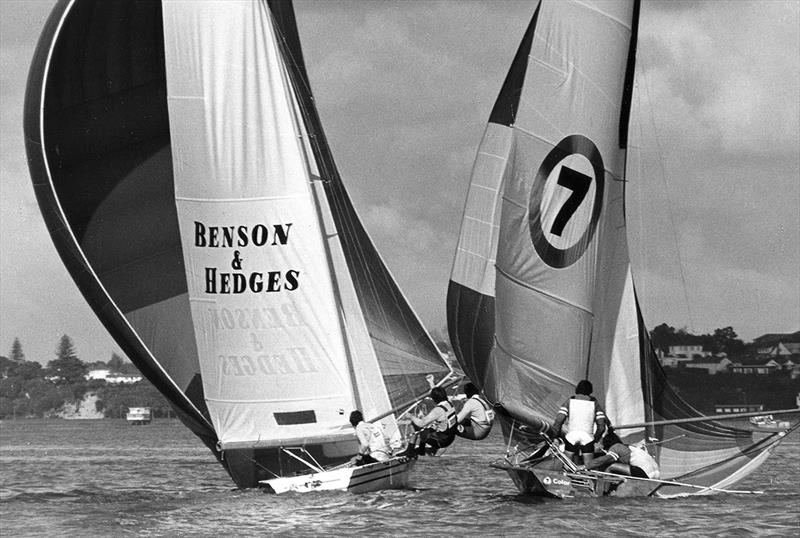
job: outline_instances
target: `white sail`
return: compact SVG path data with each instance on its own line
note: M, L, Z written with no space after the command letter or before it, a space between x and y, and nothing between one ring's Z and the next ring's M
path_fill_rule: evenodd
M355 407L349 368L321 229L289 85L267 5L248 1L191 2L163 1L168 100L176 198L189 293L206 402L223 449L231 444L324 435L325 430L341 429L347 424L345 414Z

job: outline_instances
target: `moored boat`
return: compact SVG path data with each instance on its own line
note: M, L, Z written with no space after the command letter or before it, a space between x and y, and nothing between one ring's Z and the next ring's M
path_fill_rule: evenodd
M126 415L126 419L129 424L134 425L146 425L151 423L152 417L151 409L148 407L129 407Z

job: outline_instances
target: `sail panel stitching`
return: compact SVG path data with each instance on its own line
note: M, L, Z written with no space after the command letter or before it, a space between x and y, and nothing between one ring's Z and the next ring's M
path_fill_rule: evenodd
M512 282L518 285L543 296L561 304L580 310L594 318L593 312L582 306L535 287L518 279L504 271L500 268L496 266L497 273Z

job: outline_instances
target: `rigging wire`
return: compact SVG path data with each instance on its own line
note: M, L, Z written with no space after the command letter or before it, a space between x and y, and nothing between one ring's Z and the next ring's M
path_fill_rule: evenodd
M351 269L351 275L359 292L359 297L368 327L378 325L386 334L397 333L399 321L405 330L405 337L388 341L377 336L374 330L369 330L371 339L420 358L431 364L441 361L441 354L396 284L356 214L334 162L314 102L302 59L295 56L283 32L278 28L277 35L287 61L291 66L292 80L305 97L297 100L304 116L308 141L317 157L315 161L319 170L340 238L341 244ZM405 376L405 390L412 393L419 389L414 382L418 376ZM366 304L362 297L367 292L373 299ZM385 357L386 353L378 353L379 358Z
M658 166L658 178L664 198L670 225L670 234L674 245L689 328L694 333L694 316L689 299L687 282L677 231L676 220L673 210L673 201L666 178L667 174L663 156L664 152L659 131L652 106L654 102L652 84L647 74L649 70L644 66L638 72L638 78L641 82L646 96L646 104L642 99L642 92L637 92L637 102L639 110L637 125L639 133L639 152L641 156L638 163L639 181L637 181L637 192L642 200L642 192L644 172L643 145L643 112L647 110L647 119L653 136ZM640 240L638 244L643 267L647 267L646 260L645 241ZM640 235L644 236L644 211L640 211L639 222ZM650 63L645 56L641 54L637 61L646 65Z

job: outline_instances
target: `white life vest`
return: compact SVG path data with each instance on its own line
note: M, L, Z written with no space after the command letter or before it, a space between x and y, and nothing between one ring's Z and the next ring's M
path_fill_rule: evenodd
M568 415L567 434L573 434L582 437L588 436L593 439L596 411L596 405L594 401L575 398L571 398L569 401Z
M483 423L484 425L491 426L495 418L495 412L487 402L485 402L479 395L475 395L471 397L476 400L483 406L484 410L485 420Z
M644 449L634 445L629 446L630 452L630 465L640 468L646 473L648 477L656 479L660 477L660 472L658 464L652 456Z
M445 432L450 430L454 431L457 425L457 414L455 408L451 405L449 401L443 401L436 405L443 409L446 413L444 417L439 419L434 422L434 431Z
M357 426L357 436L360 430L365 434L368 439L369 454L375 459L382 462L390 456L391 450L387 442L380 424L372 424L362 421Z

